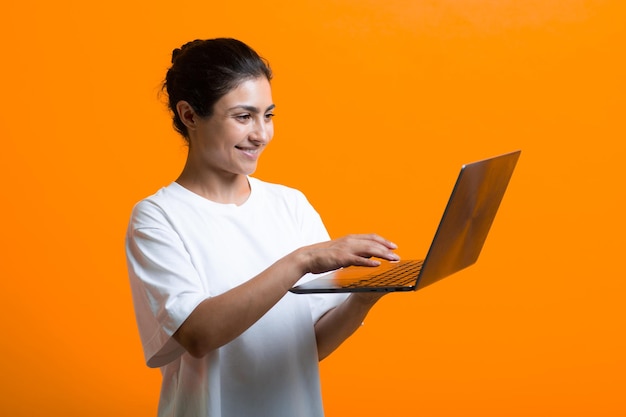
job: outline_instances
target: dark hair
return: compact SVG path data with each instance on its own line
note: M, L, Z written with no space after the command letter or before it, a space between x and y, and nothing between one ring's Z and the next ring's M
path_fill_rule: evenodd
M207 117L212 115L214 104L221 98L244 81L255 78L264 77L269 81L272 77L272 73L268 63L252 49L244 43L235 39L227 38L218 38L206 40L195 40L187 43L180 48L174 49L172 53L172 65L167 72L163 86L163 90L167 91L169 109L173 112L173 123L175 130L188 140L187 128L182 122L176 110L177 103L182 100L187 101L200 117Z

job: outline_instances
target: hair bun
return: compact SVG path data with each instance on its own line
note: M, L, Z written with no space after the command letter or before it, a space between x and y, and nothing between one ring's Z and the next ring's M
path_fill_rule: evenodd
M172 52L171 64L172 63L173 64L178 57L184 52L188 49L203 42L202 40L198 39L194 40L186 43L179 48L175 48Z
M172 52L171 63L173 64L177 58L182 52L182 49L180 48L175 48Z

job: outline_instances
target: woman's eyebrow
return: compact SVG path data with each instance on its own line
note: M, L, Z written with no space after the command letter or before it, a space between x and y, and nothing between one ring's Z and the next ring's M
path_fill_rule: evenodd
M258 107L249 105L245 105L241 104L243 105L238 105L234 106L229 109L230 111L237 110L241 109L252 113L260 113L260 109ZM265 112L273 110L276 107L275 104L271 104L265 111Z

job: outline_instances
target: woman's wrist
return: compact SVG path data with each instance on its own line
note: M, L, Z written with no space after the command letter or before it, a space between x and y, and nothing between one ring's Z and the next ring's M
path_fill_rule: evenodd
M305 247L295 250L287 256L291 265L292 265L298 276L297 279L299 279L311 271L310 264L310 256L307 251Z
M359 307L368 311L387 293L379 292L373 292L369 293L355 293L351 294L350 298L352 302L356 303Z

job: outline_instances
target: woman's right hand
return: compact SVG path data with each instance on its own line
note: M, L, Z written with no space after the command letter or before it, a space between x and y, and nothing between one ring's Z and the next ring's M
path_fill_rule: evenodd
M400 259L393 251L396 245L374 234L368 235L350 235L339 239L303 247L282 258L258 275L238 286L218 295L206 299L197 306L174 334L174 338L193 356L199 358L231 341L243 333L279 301L296 281L308 272L321 273L352 265L376 267L381 263L373 257L393 261ZM375 299L367 300L359 299L364 306L363 301L373 303ZM330 345L335 346L337 338L333 337Z
M358 266L375 267L380 265L380 261L372 258L378 258L390 261L397 261L401 258L392 251L398 248L394 243L387 240L375 234L353 234L337 239L304 247L298 250L303 257L305 273L322 273L349 266Z

